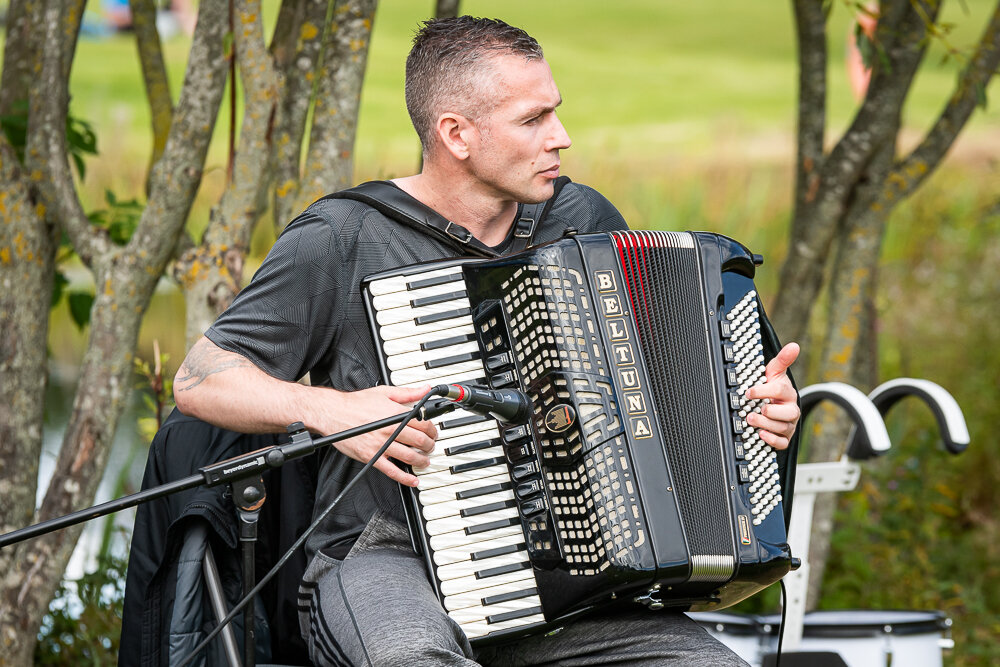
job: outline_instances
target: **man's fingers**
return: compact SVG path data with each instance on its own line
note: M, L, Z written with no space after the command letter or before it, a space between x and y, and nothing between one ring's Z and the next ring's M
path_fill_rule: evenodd
M746 420L749 425L759 429L762 432L766 431L785 438L790 437L794 430L794 426L791 422L780 420L771 419L760 414L752 413L748 415Z
M771 432L762 430L759 433L760 438L766 443L776 450L781 450L786 449L789 445L789 439Z
M765 366L765 375L767 382L784 373L792 365L799 355L800 348L797 343L792 342L785 345L771 361Z
M747 391L746 396L751 400L769 399L773 402L796 402L797 394L793 386L787 376L781 375L764 383L752 387Z
M773 403L762 406L761 413L766 417L776 421L792 423L797 421L800 416L800 410L796 403L788 402L790 403Z
M407 403L412 404L419 400L433 388L429 385L422 385L424 386L409 388L403 387L385 386L385 395L396 402L405 404Z
M405 486L415 487L418 483L417 477L411 474L406 472L393 463L383 455L374 465L374 467L391 479Z

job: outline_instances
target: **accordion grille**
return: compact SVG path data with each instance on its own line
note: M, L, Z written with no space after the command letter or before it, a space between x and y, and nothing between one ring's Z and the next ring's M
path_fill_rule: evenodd
M644 545L646 540L625 442L603 351L593 343L596 327L581 273L556 265L527 265L517 268L501 285L502 303L509 323L515 362L535 407L535 423L539 433L539 454L544 465L545 485L552 503L554 528L562 546L569 573L576 575L595 575L614 564L627 565L638 559L633 550ZM554 405L568 403L574 405L580 419L568 430L557 432L547 429L543 417Z

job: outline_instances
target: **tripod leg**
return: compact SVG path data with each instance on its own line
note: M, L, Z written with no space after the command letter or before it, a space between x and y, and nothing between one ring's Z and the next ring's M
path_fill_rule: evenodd
M262 478L259 476L230 482L239 520L242 557L243 596L248 596L256 583L255 566L255 548L257 537L257 529L260 510L267 498ZM256 640L254 631L255 613L255 601L251 599L244 610L244 667L255 667Z

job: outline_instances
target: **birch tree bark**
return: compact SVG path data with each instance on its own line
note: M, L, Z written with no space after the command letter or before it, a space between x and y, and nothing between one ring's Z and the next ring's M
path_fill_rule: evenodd
M814 341L819 351L817 381L845 381L867 391L877 382L874 297L877 290L878 260L890 212L924 182L940 163L979 103L1000 62L1000 1L993 10L949 97L942 100L942 112L913 151L899 156L898 142L903 104L932 41L940 29L938 18L943 0L883 0L872 44L877 52L867 93L848 129L829 150L824 150L827 49L827 22L822 0L794 0L800 71L795 201L788 256L782 266L779 291L772 308L775 327L784 340L803 340L808 336L813 307L824 288L830 292L822 340ZM817 500L809 560L811 565L810 606L817 602L833 526L833 499L821 497ZM808 456L814 462L839 458L846 444L847 427L832 413L822 412L811 428Z

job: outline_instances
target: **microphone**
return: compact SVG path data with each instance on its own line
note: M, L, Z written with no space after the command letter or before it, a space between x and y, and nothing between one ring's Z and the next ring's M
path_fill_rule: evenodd
M489 415L502 422L525 422L531 414L532 402L523 391L511 389L492 390L474 385L462 384L452 384L435 387L435 393L453 401L465 409L478 414Z

